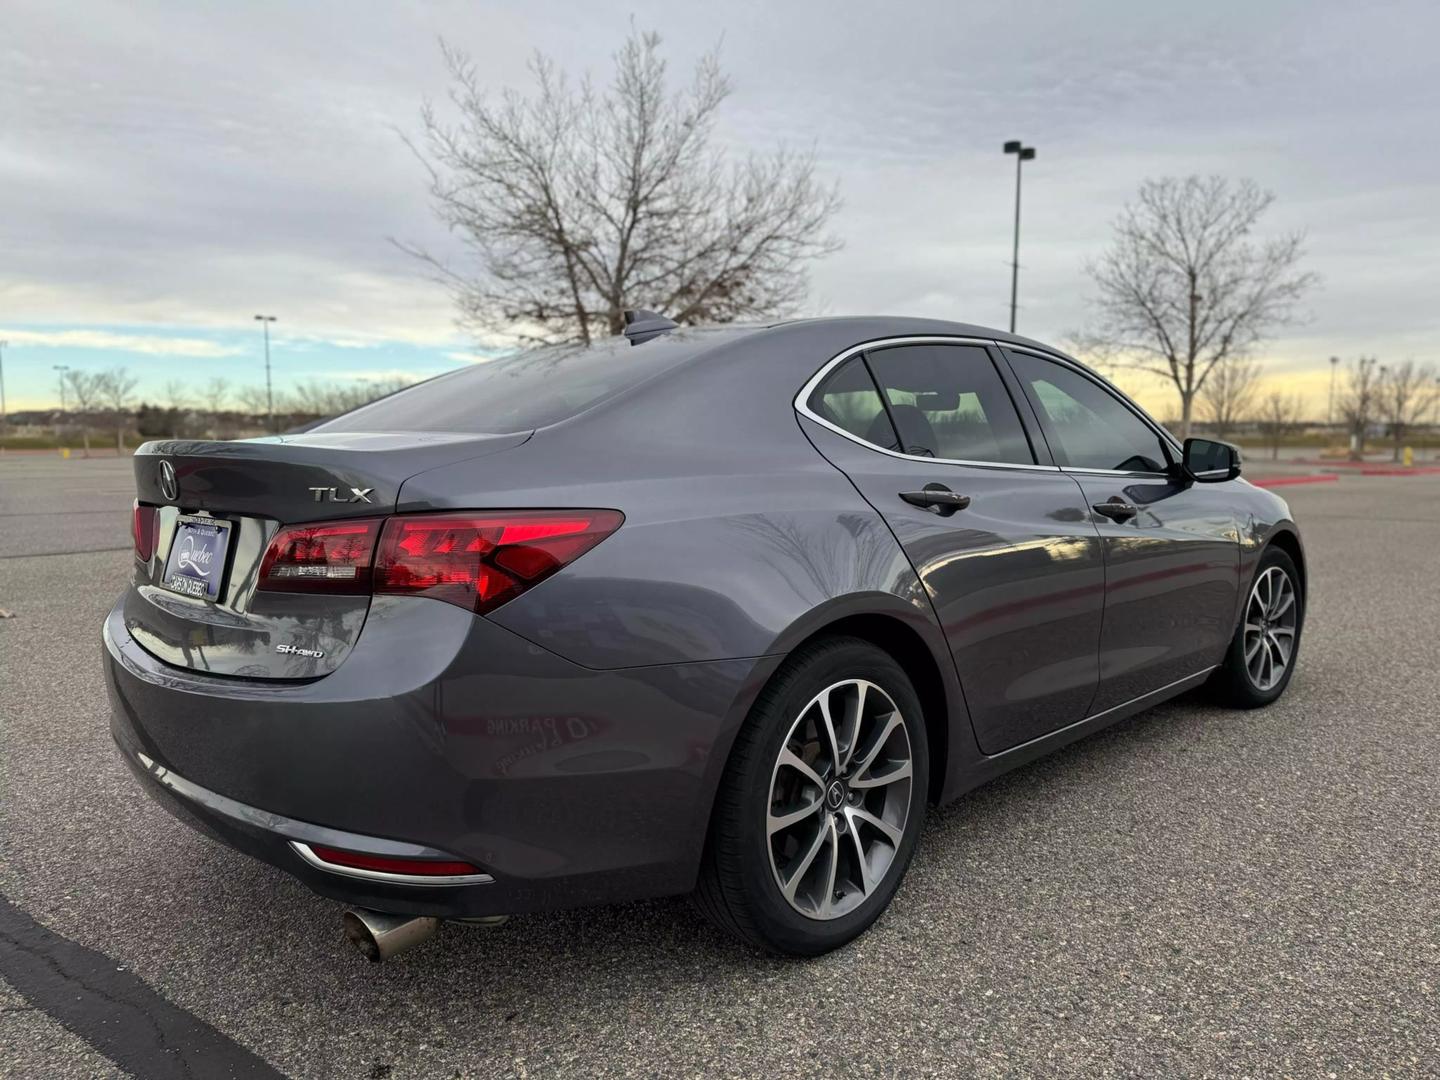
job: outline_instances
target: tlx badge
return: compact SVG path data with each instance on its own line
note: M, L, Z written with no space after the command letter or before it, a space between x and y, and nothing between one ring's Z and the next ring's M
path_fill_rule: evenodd
M307 489L313 493L314 501L321 502L326 501L343 503L372 502L370 495L374 489L350 487L348 496L340 496L336 487L315 486Z

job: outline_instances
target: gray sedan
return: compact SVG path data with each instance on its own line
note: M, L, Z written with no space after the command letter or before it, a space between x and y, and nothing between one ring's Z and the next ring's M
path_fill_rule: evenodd
M103 626L115 739L148 791L186 821L344 903L347 935L374 960L425 939L444 920L488 920L539 909L689 892L717 923L755 945L790 954L817 954L851 941L885 911L913 857L924 813L1013 767L1202 684L1236 707L1264 706L1282 695L1294 669L1305 608L1305 554L1284 501L1243 481L1235 448L1199 438L1179 443L1106 380L1050 347L978 326L899 318L833 318L761 326L683 329L643 311L613 340L519 352L424 382L297 434L236 442L156 441L135 454L134 577Z

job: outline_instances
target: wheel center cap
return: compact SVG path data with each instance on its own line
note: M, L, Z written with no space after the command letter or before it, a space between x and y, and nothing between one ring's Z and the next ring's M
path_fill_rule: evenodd
M844 784L837 780L832 782L826 792L825 798L826 804L832 811L837 810L844 804L846 797L846 790Z

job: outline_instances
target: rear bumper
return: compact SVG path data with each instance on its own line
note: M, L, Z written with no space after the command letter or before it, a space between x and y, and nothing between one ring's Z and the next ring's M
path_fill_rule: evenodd
M459 918L616 901L688 891L694 883L713 797L733 736L778 657L599 671L579 667L486 620L441 602L416 598L377 598L355 650L335 673L313 682L281 683L208 676L165 664L141 648L127 631L119 604L103 627L114 737L127 763L155 799L207 835L292 873L321 895L386 911ZM313 866L295 842L387 855L457 857L484 869L490 883L415 886L342 874Z

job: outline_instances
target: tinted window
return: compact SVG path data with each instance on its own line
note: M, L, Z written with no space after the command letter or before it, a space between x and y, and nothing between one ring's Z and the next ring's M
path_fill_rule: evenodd
M985 350L976 346L923 345L890 346L867 354L869 365L886 398L905 453L967 461L1033 464L1034 460L1016 410L1003 382Z
M528 350L474 364L416 385L321 424L314 430L345 431L504 433L532 430L565 419L695 355L694 333L674 333L633 347L625 338L608 339L592 346L567 345Z
M857 355L837 366L821 383L807 403L811 411L860 439L891 450L898 449L899 444L878 392L861 358Z
M1027 353L1006 352L1014 368L1030 392L1058 463L1079 468L1131 471L1164 472L1168 459L1158 435L1125 405L1094 381L1063 365Z

